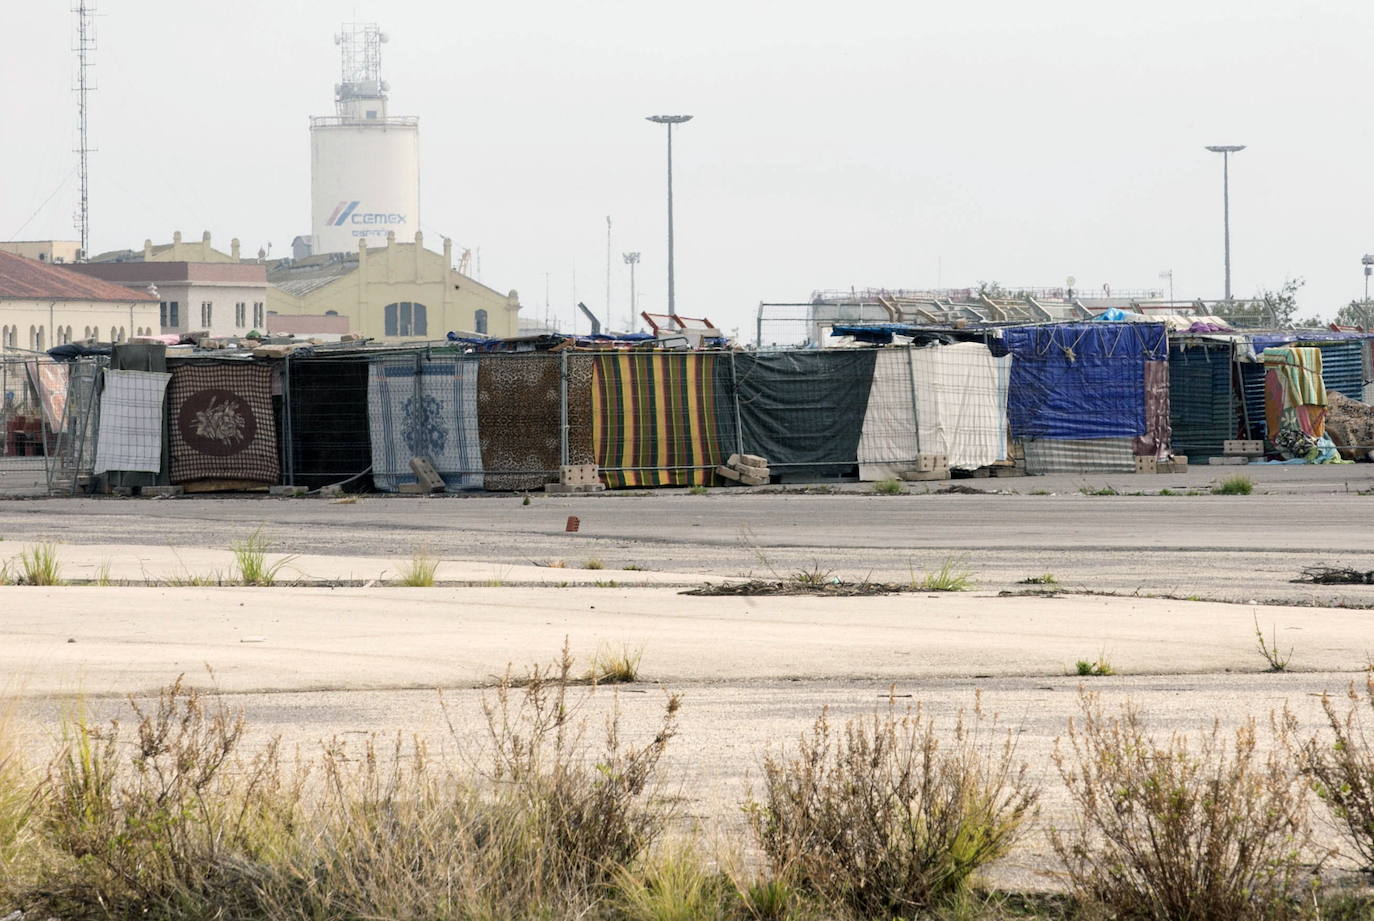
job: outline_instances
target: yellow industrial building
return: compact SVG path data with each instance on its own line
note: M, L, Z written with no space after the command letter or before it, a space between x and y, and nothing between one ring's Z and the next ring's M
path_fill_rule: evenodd
M352 333L389 342L443 339L449 331L498 337L517 336L519 301L516 291L502 294L453 269L452 242L445 238L442 253L424 249L422 233L416 232L413 243L400 243L389 233L385 247L371 248L361 241L357 253L332 253L273 263L268 270L268 312L283 315L323 315L348 317Z

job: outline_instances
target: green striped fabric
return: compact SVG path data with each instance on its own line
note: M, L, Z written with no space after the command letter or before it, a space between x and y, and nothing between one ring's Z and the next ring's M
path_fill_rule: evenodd
M597 461L608 487L710 485L715 479L714 468L725 460L717 431L716 356L692 352L621 352L596 356L593 392L593 436ZM721 399L719 409L726 409Z

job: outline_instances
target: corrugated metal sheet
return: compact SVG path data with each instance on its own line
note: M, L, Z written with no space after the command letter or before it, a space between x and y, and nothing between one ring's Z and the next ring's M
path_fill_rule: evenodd
M1300 345L1314 345L1322 349L1322 376L1327 390L1335 390L1354 399L1363 399L1364 385L1364 342L1360 340L1305 343ZM1246 407L1249 417L1251 438L1264 438L1266 434L1264 416L1264 368L1262 363L1242 363L1241 367Z
M1191 463L1205 463L1208 457L1221 455L1224 441L1235 436L1236 424L1232 384L1230 344L1197 343L1188 347L1172 346L1169 357L1170 400L1173 453L1189 457Z
M1134 437L1098 439L1026 439L1022 441L1025 455L1027 474L1034 475L1088 473L1135 473Z

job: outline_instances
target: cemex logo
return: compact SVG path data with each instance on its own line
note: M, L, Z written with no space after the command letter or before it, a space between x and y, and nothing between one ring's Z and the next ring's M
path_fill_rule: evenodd
M358 211L359 200L352 201L340 201L328 219L327 224L331 226L341 226L346 223L353 224L400 224L406 222L406 215L392 212L376 212Z

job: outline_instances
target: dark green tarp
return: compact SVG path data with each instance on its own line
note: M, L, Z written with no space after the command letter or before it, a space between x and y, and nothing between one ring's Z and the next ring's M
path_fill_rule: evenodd
M732 362L719 362L717 372L724 387L733 392L738 406L740 433L737 441L733 417L721 407L721 445L731 452L734 444L742 445L743 453L766 457L775 475L842 476L851 473L857 464L857 450L872 383L876 351L868 349L735 354Z

